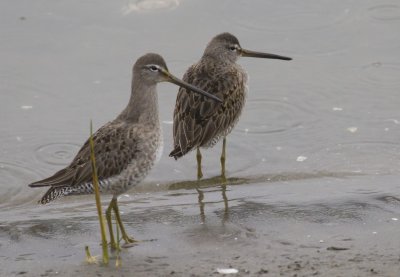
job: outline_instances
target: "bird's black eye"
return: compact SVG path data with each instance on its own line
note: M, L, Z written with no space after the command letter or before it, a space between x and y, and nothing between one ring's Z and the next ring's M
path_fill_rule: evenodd
M151 65L148 67L151 71L156 72L157 72L159 68L155 65Z
M229 46L229 50L232 51L236 51L237 50L237 46L235 45L231 45L233 46Z

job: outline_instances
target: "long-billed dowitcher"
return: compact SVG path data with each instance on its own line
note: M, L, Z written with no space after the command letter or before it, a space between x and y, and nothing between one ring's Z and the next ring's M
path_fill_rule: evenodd
M121 220L117 203L117 196L133 187L143 180L153 165L159 153L162 136L159 119L156 84L165 81L173 83L191 92L195 92L220 102L220 99L177 78L170 74L163 58L157 54L149 53L139 58L133 66L133 73L130 99L126 108L119 114L117 118L101 127L93 136L94 146L99 182L100 192L112 194L112 199L106 211L106 216L110 234L111 247L115 249L116 245L111 224L111 212L114 211L117 223L120 227L122 238L128 243L135 241L127 235ZM94 192L92 181L92 170L90 160L90 151L89 140L87 140L69 166L57 172L52 176L28 185L32 187L50 187L39 202L45 204L61 196L73 195L90 194Z
M214 37L208 44L200 61L191 66L184 75L183 80L207 91L222 99L223 103L212 102L201 96L188 94L186 88L180 88L177 97L173 120L173 130L174 148L170 155L176 159L197 148L198 179L202 178L200 147L206 148L214 146L223 137L223 142L221 158L221 175L225 180L226 137L232 130L237 122L244 106L247 90L247 74L236 62L240 56L287 60L292 58L273 54L250 51L242 48L237 38L229 33L223 33Z

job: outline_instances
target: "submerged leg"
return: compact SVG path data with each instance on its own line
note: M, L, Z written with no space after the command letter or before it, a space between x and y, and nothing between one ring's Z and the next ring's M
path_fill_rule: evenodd
M115 214L117 223L120 228L122 236L122 239L124 239L126 243L132 243L137 241L129 237L126 232L124 226L120 217L119 208L118 209L117 199L115 199L115 204L113 207Z
M226 193L227 186L225 182L223 184L222 182L221 189L222 195L224 203L224 221L227 221L229 218L229 212L228 199Z
M204 207L205 205L203 201L204 199L204 195L203 191L202 191L198 188L196 188L196 189L198 193L198 201L200 210L200 214L201 222L204 223L205 223L205 216Z
M112 198L112 199L106 211L106 218L109 230L110 238L110 243L111 249L117 249L117 245L115 240L113 231L112 222L111 211L112 211L114 206L116 203L116 198Z
M202 155L201 154L199 146L197 149L196 159L197 157L197 178L198 180L202 178L203 176L201 166Z
M221 157L220 159L221 163L221 176L223 180L226 180L225 171L226 152L226 137L223 138L223 143Z

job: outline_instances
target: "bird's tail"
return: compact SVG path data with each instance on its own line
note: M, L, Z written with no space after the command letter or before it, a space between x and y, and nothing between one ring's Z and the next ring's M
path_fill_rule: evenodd
M41 204L47 204L52 201L65 195L68 193L69 189L68 187L51 187L43 196L39 202Z
M176 148L172 151L171 152L169 155L169 156L174 158L176 161L179 157L180 159L184 154L181 149L180 147L174 147Z

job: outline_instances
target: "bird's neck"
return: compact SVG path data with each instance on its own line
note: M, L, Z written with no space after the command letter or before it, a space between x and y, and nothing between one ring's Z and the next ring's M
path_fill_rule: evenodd
M205 50L201 59L203 60L207 60L209 63L211 62L219 64L235 64L238 58L232 57L229 55L224 54L224 53L213 48L208 48L208 46Z
M215 78L219 76L223 76L229 71L230 71L235 64L225 60L208 55L203 55L203 56L197 65L197 71L202 74L208 78Z
M213 68L217 69L222 73L229 70L236 65L235 61L232 61L224 58L214 53L209 54L205 53L202 57L200 61L200 64L202 64L208 68Z
M156 83L150 85L135 81L135 78L132 82L132 87L131 96L129 102L127 106L118 117L117 119L128 121L134 123L141 123L147 125L159 125L158 96L157 98Z
M210 63L219 63L217 64L229 62L221 57L221 56L216 53L209 53L205 52L202 57L201 60L208 61Z

